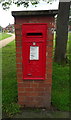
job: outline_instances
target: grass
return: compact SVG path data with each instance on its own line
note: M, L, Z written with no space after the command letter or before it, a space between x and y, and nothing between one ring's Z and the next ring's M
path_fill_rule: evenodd
M0 40L2 40L6 38L13 36L12 35L4 33L1 33L0 36Z
M67 49L67 55L68 55L70 62L71 60L71 33L68 34L68 38Z
M2 62L3 63L2 66L3 69L2 74L3 78L1 79L3 80L2 87L3 85L2 89L2 93L3 97L2 95L3 108L3 112L5 112L9 114L10 117L12 113L13 114L19 111L19 107L17 103L17 87L16 74L16 70L15 55L15 42L14 41L12 42L5 47L3 48L2 53L3 53Z
M8 115L9 116L13 115L19 112L20 111L19 107L20 108L18 104L17 103L17 88L16 73L16 68L15 53L15 42L13 41L3 48L2 52L3 54L2 62L3 62L2 66L3 68L3 72L2 70L3 76L2 74L3 78L2 77L3 81L3 89L2 87L3 91L2 93L3 97L2 95L3 107L3 112L6 112ZM69 111L70 102L69 99L69 95L70 97L69 92L69 66L68 64L64 66L59 65L55 63L53 63L53 75L52 90L52 104L58 109L64 111ZM71 55L70 53L70 49L69 44L71 45L71 41L69 41L68 40L67 54L70 55ZM69 39L71 40L71 34L69 34L70 38ZM70 110L71 112L71 107Z
M69 92L69 66L68 65L64 66L59 65L55 63L53 63L53 74L52 89L52 102L55 107L56 105L56 109L57 107L58 109L64 111L62 110L69 111L69 108L71 110L70 106L69 95L70 95Z
M53 105L57 107L59 110L63 110L68 111L70 110L71 112L70 94L70 89L69 82L70 78L69 73L70 72L69 67L70 67L69 64L67 64L64 66L59 65L55 63L53 63L53 74L52 78L53 76L52 89L52 101ZM67 56L71 64L71 46L70 48L71 44L71 33L69 33L68 36L67 51ZM55 47L55 42L54 45ZM55 36L54 37L55 39Z

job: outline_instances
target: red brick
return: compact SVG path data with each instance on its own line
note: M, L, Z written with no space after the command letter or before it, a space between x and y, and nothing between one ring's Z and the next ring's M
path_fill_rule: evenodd
M15 29L21 29L21 25L17 24L14 25Z
M40 88L35 88L35 91L39 93L40 92L44 92L45 90L45 88L43 87L38 87Z
M20 72L18 71L17 71L17 78L23 78L20 76L18 76L22 74L21 70Z
M34 88L28 87L29 88L25 88L26 93L27 92L31 92L29 91L33 92L34 90Z
M37 87L38 87L38 83L34 83L30 85L32 86L30 87L34 87L32 88Z
M48 63L52 63L52 58L50 57L48 57L47 60Z
M18 104L24 106L24 102L22 102L18 100Z
M19 56L16 60L17 63L22 63L22 60Z
M19 29L17 30L15 30L15 34L17 35L21 34L19 35L22 35L22 31Z
M49 31L48 38L49 40L53 40L53 35L51 31Z
M48 57L52 57L52 52L48 52Z
M29 102L33 101L34 97L28 97L30 96L26 97L24 98L26 98L26 102L31 101Z
M17 49L16 52L17 53L22 53L22 50L21 49Z
M21 82L23 83L18 83L18 87L30 87L30 84L25 83Z
M21 39L17 38L17 42L23 43L22 42L22 38L23 37L19 36L20 38Z
M17 69L18 74L19 73L22 73L22 69L20 68L21 69Z
M53 46L53 42L54 41L50 40L48 42L47 40L47 45L52 47Z
M22 73L17 73L17 77L22 78Z
M16 46L18 47L22 46L22 43L20 42L16 42Z
M18 81L18 87L24 87L24 86L23 82L19 83Z
M48 84L45 83L41 84L41 83L37 86L40 87L45 87L43 88L48 87Z
M51 92L51 85L45 88L46 93L45 94L45 95L48 94L52 93Z
M52 69L51 68L47 68L47 71L48 73L52 73Z
M22 60L22 54L21 57L16 56L16 60L19 59L17 60ZM18 63L17 62L17 64L18 64Z
M37 92L35 91L33 92L29 92L19 93L20 96L26 96L24 97L28 96L32 97L43 96L46 94L47 94L46 91Z
M47 78L46 83L50 85L51 87L52 83L52 78L48 78L48 75Z
M18 38L21 42L22 36L23 35L16 35L15 39L16 37L16 41ZM20 31L21 31L21 30L20 29Z
M47 52L52 52L52 47L48 46L47 46L46 50L47 48Z
M22 80L23 82L23 76L22 75L18 75L18 72L17 74L17 78L18 82Z
M21 41L22 37L20 34L20 36L16 35L15 40L17 41Z
M32 103L33 101L33 97L25 97L19 96L18 98L19 102L28 103Z
M22 77L18 78L20 77L17 77L17 82L19 83L23 83Z
M52 62L50 62L48 63L47 61L47 68L51 68L52 70Z
M18 95L18 100L21 102L26 102L25 97L19 96Z
M38 96L38 93L34 92L36 93L30 92L26 92L22 93L18 93L19 96Z
M25 88L23 87L18 87L18 91L20 92L21 90L21 92L25 91Z
M52 73L47 73L47 78L52 78Z
M17 50L19 47L22 51L22 46L16 46Z
M22 49L18 47L16 47L16 51L19 51L17 50L22 51ZM21 47L22 47L22 46L21 45Z
M16 53L16 56L20 58L22 55L21 53Z
M22 44L22 41L20 40L19 42L18 39L16 43L19 44L23 45Z
M17 68L22 68L22 64L18 64L17 62Z

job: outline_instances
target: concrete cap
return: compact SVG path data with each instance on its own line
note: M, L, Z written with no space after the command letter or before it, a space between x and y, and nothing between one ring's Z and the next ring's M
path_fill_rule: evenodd
M45 16L43 15L54 16L57 14L58 14L58 10L30 10L32 11L29 10L27 11L12 11L12 16L16 17L17 16L30 16L41 15Z

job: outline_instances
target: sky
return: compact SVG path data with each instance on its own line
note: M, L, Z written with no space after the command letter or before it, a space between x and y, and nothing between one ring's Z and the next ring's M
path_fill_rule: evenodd
M17 7L16 5L12 5L10 9L6 11L4 10L3 9L0 4L0 26L4 27L3 28L7 26L8 25L10 24L8 23L13 24L14 24L14 18L11 14L11 11L16 11L29 10L47 10L54 9L58 9L58 6L59 0L58 0L55 2L52 3L54 4L50 4L50 5L45 2L44 2L41 0L41 3L36 6L38 7L33 6L30 4L28 8L24 8L23 6Z

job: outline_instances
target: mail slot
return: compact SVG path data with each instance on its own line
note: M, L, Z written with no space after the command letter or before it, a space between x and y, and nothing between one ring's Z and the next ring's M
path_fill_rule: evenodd
M28 32L30 33L27 33L27 37L42 37L42 33L33 32L35 33L31 32Z
M23 68L23 79L26 80L28 79L33 80L33 79L35 80L40 79L38 80L43 80L45 79L46 69L45 70L46 66L46 42L47 24L43 24L37 23L36 24L32 23L33 24L29 23L27 24L23 24L22 27L22 50L23 64L22 62Z

